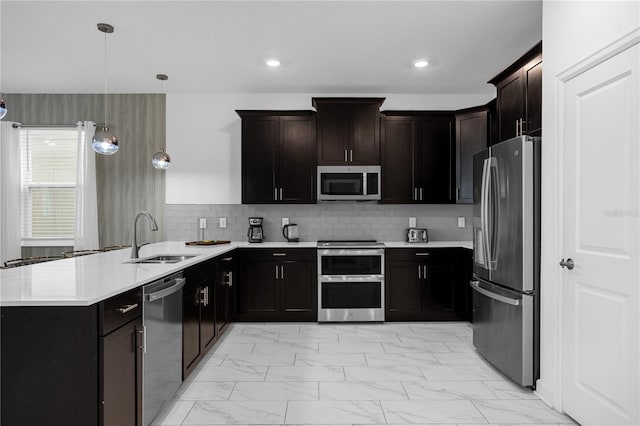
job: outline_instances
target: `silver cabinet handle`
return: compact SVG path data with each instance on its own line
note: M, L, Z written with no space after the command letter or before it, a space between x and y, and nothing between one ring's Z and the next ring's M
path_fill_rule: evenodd
M417 192L417 188L414 188L414 196L413 198L416 202L418 199Z
M419 280L422 279L421 272L421 265L418 265L418 278Z
M233 285L233 273L234 272L230 271L228 273L228 287L232 287Z
M428 256L431 254L428 252L418 252L417 251L416 256Z
M470 285L475 291L497 301L511 305L515 306L519 306L521 303L521 301L517 299L514 299L494 293L481 287L479 281L470 281Z
M353 162L353 151L352 149L348 151L350 151L350 162Z
M347 151L345 148L344 153L344 161L345 163L348 162L347 157Z
M200 297L198 303L204 306L207 306L207 288L205 287L199 289L199 295Z
M516 120L515 123L515 135L516 137L519 136L518 127L518 120Z
M520 136L523 136L525 134L524 125L527 122L522 118L520 118Z
M279 190L280 194L279 193L280 197L280 201L284 200L283 199L283 189L281 186Z
M458 186L456 189L456 201L459 201L460 197L460 189Z
M279 279L279 276L278 265L275 265L275 278L278 279Z
M423 201L423 190L422 186L419 190L420 200L421 201Z
M276 252L271 254L273 255L271 256L285 256L288 254L284 253L280 253Z
M280 274L280 278L283 279L284 279L284 267L282 264L280 267L281 269Z
M274 200L277 200L278 193L277 191L277 187L274 187Z
M566 268L565 267L569 270L573 270L575 266L575 265L574 261L570 258L569 258L565 261L564 257L559 264L562 268Z
M423 275L423 279L425 279L426 281L427 277L427 266L425 265L423 266L424 270Z
M138 303L136 303L134 304L126 305L120 308L117 308L116 310L121 313L123 314L131 311L135 309L139 306Z

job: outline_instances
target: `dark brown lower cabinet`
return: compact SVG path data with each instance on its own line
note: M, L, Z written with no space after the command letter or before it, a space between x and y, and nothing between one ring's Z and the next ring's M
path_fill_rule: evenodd
M0 406L2 426L46 425L51 426L138 426L142 424L142 383L141 300L139 290L134 290L91 306L5 307L0 308L1 358Z
M103 415L103 425L133 426L142 425L142 412L140 408L142 403L142 334L142 319L139 317L105 336L100 338L100 346L103 363L101 372L102 392L101 398Z
M317 321L317 290L316 249L290 249L276 250L255 248L242 250L239 253L238 276L238 282L235 288L235 302L234 319L240 321Z
M184 271L186 282L183 292L183 379L187 378L217 339L215 294L216 290L216 260L209 260L189 268Z
M470 312L468 300L470 291L463 272L465 259L463 249L453 248L444 248L440 249L387 249L385 253L386 261L386 271L385 275L386 287L386 321L437 321L470 320Z
M218 258L216 266L216 293L215 297L216 309L216 322L217 332L219 337L225 332L228 325L231 321L231 296L234 284L235 257L231 254Z

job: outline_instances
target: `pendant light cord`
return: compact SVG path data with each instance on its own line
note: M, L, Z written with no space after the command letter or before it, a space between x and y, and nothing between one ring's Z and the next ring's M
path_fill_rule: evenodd
M104 35L104 107L105 121L104 126L107 127L108 125L107 116L108 118L107 111L107 32L105 32Z

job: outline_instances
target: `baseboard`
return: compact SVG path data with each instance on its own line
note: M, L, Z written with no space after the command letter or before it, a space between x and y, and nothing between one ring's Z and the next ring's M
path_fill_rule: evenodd
M553 408L557 411L561 411L560 407L555 407L553 401L556 401L554 390L546 384L542 379L538 379L536 383L536 389L534 392L540 399L552 408Z

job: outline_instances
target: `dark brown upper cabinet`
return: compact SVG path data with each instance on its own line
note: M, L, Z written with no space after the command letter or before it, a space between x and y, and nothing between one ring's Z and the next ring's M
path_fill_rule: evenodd
M315 185L316 173L316 119L314 111L269 111L237 110L238 115L242 118L242 204L315 203L316 197Z
M385 111L382 121L381 139L382 167L382 202L391 204L430 203L450 203L454 201L453 191L455 150L454 143L454 114L449 112Z
M380 114L379 109L385 98L313 98L312 102L317 111L318 126L317 133L317 151L318 165L375 165L380 164Z
M502 72L488 82L497 86L497 106L499 134L500 141L523 135L539 136L541 132L542 69L542 43L540 42L519 59Z
M488 111L486 107L481 107L458 112L455 117L456 123L456 186L455 191L456 203L461 204L469 204L473 203L473 156L484 149L488 146L487 141L489 136L488 121Z

